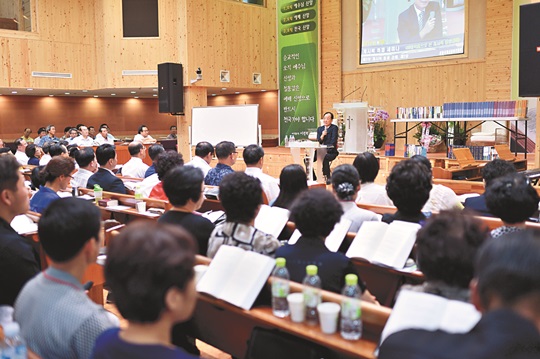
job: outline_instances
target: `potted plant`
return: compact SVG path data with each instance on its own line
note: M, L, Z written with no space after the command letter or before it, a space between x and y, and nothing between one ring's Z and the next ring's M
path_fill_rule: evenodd
M381 148L383 145L386 138L386 132L385 134L386 126L386 121L389 117L389 114L385 110L377 109L373 114L373 115L370 119L373 125L373 132L374 148Z

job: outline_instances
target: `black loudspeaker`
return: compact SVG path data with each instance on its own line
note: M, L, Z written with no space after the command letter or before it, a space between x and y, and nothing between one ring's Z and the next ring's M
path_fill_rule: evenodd
M540 33L538 30L538 19L540 19L540 3L534 3L520 6L519 60L519 97L540 97Z
M183 68L181 64L173 63L163 63L158 65L158 83L159 113L184 114L183 83Z

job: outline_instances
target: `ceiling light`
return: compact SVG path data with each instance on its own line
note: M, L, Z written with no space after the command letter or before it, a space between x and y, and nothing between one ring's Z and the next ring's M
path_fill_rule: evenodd
M215 92L213 95L212 93L212 96L216 96Z
M152 90L155 92L159 91L158 90L157 88Z
M228 89L224 87L220 90L225 91Z
M89 91L87 90L82 90L82 92L87 93Z
M17 94L17 91L13 91L10 93L14 94Z
M133 98L137 99L140 97L136 96Z
M158 95L157 94L153 94L153 97L157 97Z
M111 96L116 96L116 94L115 93L111 93Z
M54 96L53 94L51 94L47 96L51 97L55 97Z
M135 94L137 92L135 91L131 91L131 94Z
M265 92L268 91L264 89L262 90L261 91L261 92Z
M33 89L32 88L28 88L27 91L33 91Z
M94 95L94 98L98 98L99 96L98 95Z
M66 92L65 95L70 95L70 93L68 92Z
M235 92L235 94L240 94L240 92Z

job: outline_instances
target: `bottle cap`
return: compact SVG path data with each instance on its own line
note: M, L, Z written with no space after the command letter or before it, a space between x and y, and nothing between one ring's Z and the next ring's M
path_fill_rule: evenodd
M316 265L310 265L306 266L306 271L307 275L312 275L310 276L317 275L318 269Z
M94 191L98 191L102 190L102 189L99 184L95 184L94 187Z
M4 335L7 337L13 337L19 334L20 330L20 327L18 323L14 322L10 322L3 325Z
M354 286L358 284L358 279L357 275L353 274L347 274L345 277L345 282L347 286Z
M14 308L10 306L6 305L2 306L0 306L0 325L5 325L3 324L9 323L13 321L13 316Z
M276 267L285 267L286 263L286 259L281 257L277 258L276 259Z

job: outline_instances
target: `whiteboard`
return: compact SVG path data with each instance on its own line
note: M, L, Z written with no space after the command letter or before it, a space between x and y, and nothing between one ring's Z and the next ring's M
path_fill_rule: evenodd
M193 146L202 141L206 141L214 145L222 141L231 141L237 146L245 146L258 143L258 104L252 105L215 106L205 107L193 107L192 112L191 143Z

